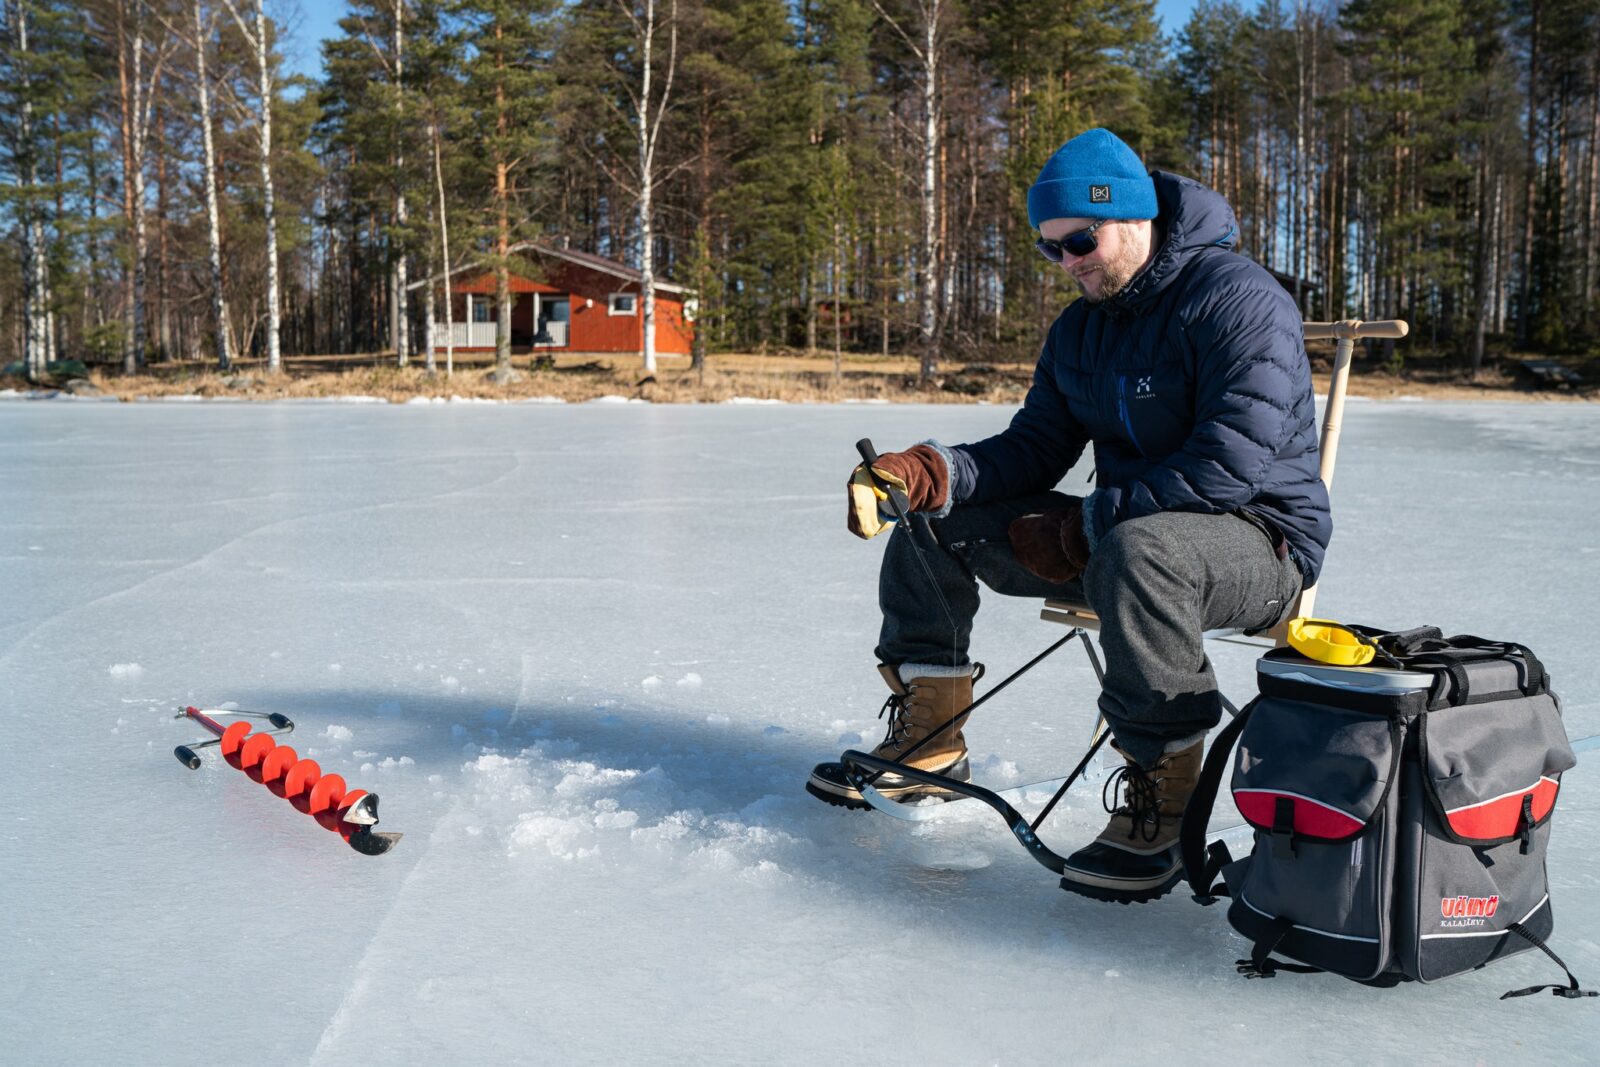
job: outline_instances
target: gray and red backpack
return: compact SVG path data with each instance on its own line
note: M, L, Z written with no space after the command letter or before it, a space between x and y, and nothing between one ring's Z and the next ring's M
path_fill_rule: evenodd
M1258 662L1258 694L1218 736L1184 816L1182 843L1187 876L1200 903L1229 896L1228 920L1253 945L1249 960L1239 960L1240 973L1261 978L1283 971L1329 971L1362 982L1436 981L1538 947L1567 972L1568 984L1516 989L1505 996L1522 996L1548 989L1561 997L1591 996L1545 944L1553 926L1545 856L1562 773L1575 764L1556 697L1538 657L1522 645L1463 636L1444 638L1436 627L1398 633L1352 627L1377 653L1369 667L1319 664L1288 648L1271 651ZM1222 840L1205 846L1208 819L1226 766L1236 806L1255 832L1252 854L1234 861Z

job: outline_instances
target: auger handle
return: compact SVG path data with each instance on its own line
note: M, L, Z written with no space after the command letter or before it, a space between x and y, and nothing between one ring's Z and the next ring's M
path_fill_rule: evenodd
M193 720L213 734L220 738L225 731L225 727L216 720L197 707L191 706L186 706L183 711L183 716Z
M265 713L234 709L214 709L220 714L261 719L266 719L274 729L284 732L293 732L295 725L289 717L280 713ZM202 709L187 705L178 717L186 717L195 721L219 738L227 728Z

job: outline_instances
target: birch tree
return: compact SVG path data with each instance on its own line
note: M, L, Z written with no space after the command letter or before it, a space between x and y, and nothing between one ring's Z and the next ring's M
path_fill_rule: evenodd
M133 0L130 26L128 3L118 0L115 11L120 114L124 171L123 196L125 221L130 229L130 268L125 281L123 373L136 374L145 357L147 324L146 262L147 258L146 149L157 88L170 52L171 38L163 39L147 67L146 0Z
M207 221L208 260L210 271L210 290L213 325L219 370L226 372L232 368L229 314L224 286L219 211L216 177L217 162L213 131L210 84L207 53L212 34L208 21L204 18L201 0L192 0L198 114L203 151L203 183Z
M42 214L39 199L39 134L36 111L37 61L30 36L29 0L12 0L0 8L6 19L8 53L6 97L15 109L15 123L6 123L8 153L17 185L15 200L24 247L23 296L24 365L27 379L37 382L43 378L49 357L48 324L48 271Z
M268 26L263 0L253 0L251 24L247 23L235 0L222 0L231 16L254 53L256 64L258 102L258 142L266 248L265 261L267 288L266 329L267 373L276 374L282 370L280 341L281 307L277 226L272 160L272 136L273 72L270 60Z
M691 164L686 158L669 168L664 166L662 147L670 139L665 124L670 112L678 61L679 20L677 0L670 0L663 16L659 0L605 0L575 5L570 14L560 88L572 109L568 116L598 114L577 122L569 134L575 155L605 177L605 188L595 190L610 205L608 242L614 257L635 259L641 274L639 304L641 323L639 350L646 375L656 373L655 285L657 270L659 197L671 179ZM618 199L632 208L623 215ZM588 57L606 57L598 66ZM629 252L637 241L637 259ZM633 233L626 232L631 218Z
M907 26L890 14L878 0L874 0L874 7L915 58L920 68L920 91L922 123L920 200L921 238L916 267L916 287L918 296L919 378L926 385L937 372L941 345L937 326L940 286L940 251L937 236L941 229L938 166L942 148L939 86L940 64L948 30L949 0L915 0L911 6L916 21Z
M450 288L452 262L449 242L448 203L446 198L441 158L439 128L437 123L430 123L429 130L432 150L437 197L437 214L445 290L444 306L445 318L446 376L453 376L454 353L453 304ZM433 371L434 345L431 335L432 328L430 315L430 335L426 342L428 355L428 370ZM429 281L430 305L433 285Z
M407 308L408 286L407 258L404 238L407 221L407 207L405 183L402 177L405 170L405 156L403 144L397 136L395 167L397 178L395 185L395 218L402 240L393 268L393 299L391 304L397 361L402 368L408 364L411 349L409 319ZM397 132L403 128L405 107L404 86L404 28L405 0L393 0L392 31L392 79Z
M632 26L638 43L640 84L637 90L625 83L624 88L630 101L637 146L638 226L639 230L642 303L641 353L644 373L652 376L656 371L655 273L653 214L657 159L663 120L668 110L676 67L678 35L677 0L670 0L666 25L668 40L665 73L657 99L653 86L657 24L657 1L651 0L635 3L630 0L618 0L619 7Z

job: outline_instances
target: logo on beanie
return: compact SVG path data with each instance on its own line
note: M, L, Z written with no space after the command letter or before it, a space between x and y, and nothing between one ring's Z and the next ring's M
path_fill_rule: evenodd
M1111 187L1108 185L1091 185L1089 188L1089 199L1091 203L1110 203L1112 198L1111 195Z

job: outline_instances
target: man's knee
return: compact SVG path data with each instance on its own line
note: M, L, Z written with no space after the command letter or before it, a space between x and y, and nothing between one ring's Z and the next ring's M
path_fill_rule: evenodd
M1115 585L1142 584L1151 577L1172 575L1188 558L1180 539L1173 538L1173 530L1157 515L1123 521L1102 536L1092 554L1084 576L1086 587L1106 589Z

